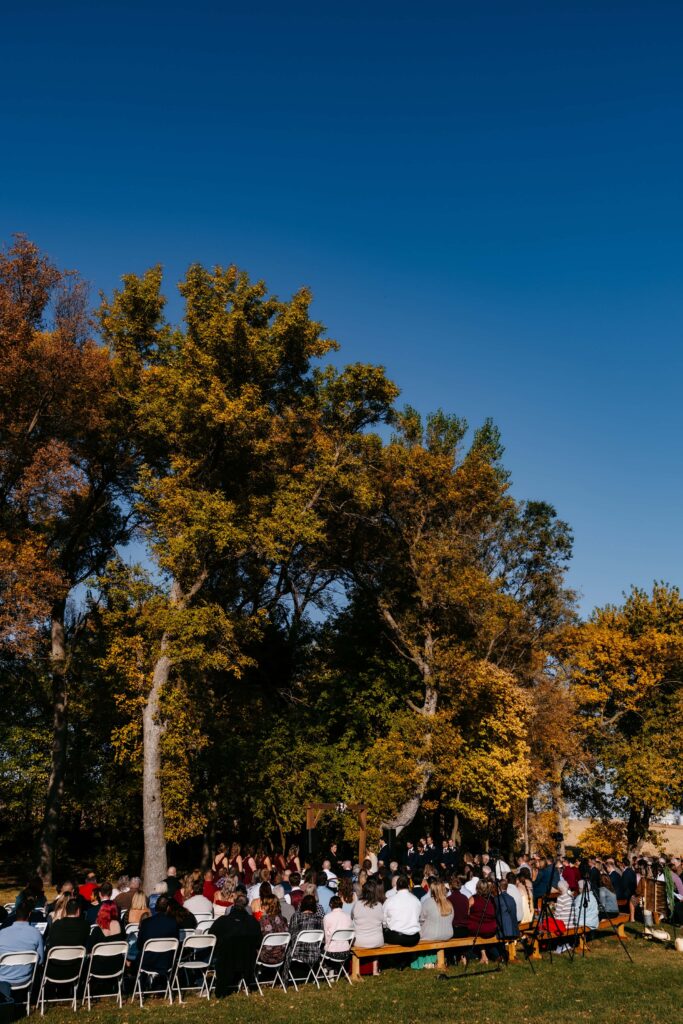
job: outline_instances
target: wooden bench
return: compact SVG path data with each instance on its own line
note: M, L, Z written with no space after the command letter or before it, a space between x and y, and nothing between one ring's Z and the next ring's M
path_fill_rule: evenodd
M446 965L445 954L446 949L460 949L477 948L499 944L502 941L494 937L486 938L480 937L475 940L473 935L472 937L455 938L447 940L422 941L414 946L408 947L386 944L382 946L369 948L353 946L351 950L352 959L351 972L352 979L360 979L360 959L368 959L372 960L391 955L412 955L417 956L435 952L437 957L437 967L444 969Z
M630 919L628 914L622 914L613 918L601 920L597 929L591 929L583 927L572 928L560 933L551 932L544 930L539 930L535 940L533 950L529 958L536 960L541 959L540 944L545 942L575 937L579 938L578 949L583 950L586 945L586 935L590 935L593 930L609 933L615 931L618 937L623 940L627 938L625 931L625 925ZM530 924L520 925L522 941L525 935L532 932L534 926ZM511 951L510 959L514 959L514 955Z

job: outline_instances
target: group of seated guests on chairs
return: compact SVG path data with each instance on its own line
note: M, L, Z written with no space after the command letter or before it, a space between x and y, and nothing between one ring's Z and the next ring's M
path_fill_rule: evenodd
M498 938L499 943L455 949L451 955L480 957L484 962L504 955L504 943L515 940L531 923L540 898L551 892L555 895L553 921L558 934L574 928L595 929L603 918L619 914L619 899L636 912L644 878L659 870L646 861L627 862L519 857L514 871L501 859L464 854L454 872L452 850L444 845L440 862L407 856L400 863L383 843L377 855L372 850L362 865L336 861L336 846L315 868L301 867L296 847L285 867L263 864L246 873L243 860L219 856L208 871L195 870L180 878L173 867L148 897L139 878L120 877L116 887L90 873L80 886L64 881L55 900L47 903L39 878L33 878L18 896L14 908L0 909L0 953L34 949L41 962L50 946L83 946L89 952L99 943L126 939L128 976L132 987L145 942L152 938L182 938L197 928L215 936L215 990L218 997L236 990L242 978L251 983L259 949L261 966L278 964L279 948L261 948L264 935L286 933L291 937L284 966L291 970L294 947L298 965L309 966L324 956L347 959L351 942L334 936L352 929L355 948L367 950L360 973L379 973L379 963L371 951L389 944L408 951L422 941L436 943L453 938ZM0 998L10 999L22 968L0 968ZM172 957L162 952L144 964L146 971L162 975L170 971ZM434 968L437 954L430 951L408 957L411 969ZM321 930L325 940L309 950L295 939L303 930ZM676 892L683 900L680 861L671 862Z

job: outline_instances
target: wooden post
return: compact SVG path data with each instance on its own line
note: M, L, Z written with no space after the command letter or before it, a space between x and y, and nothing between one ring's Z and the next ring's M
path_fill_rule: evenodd
M359 835L359 863L361 866L365 857L367 837L367 810L365 805L361 805L359 812L359 822L360 826Z

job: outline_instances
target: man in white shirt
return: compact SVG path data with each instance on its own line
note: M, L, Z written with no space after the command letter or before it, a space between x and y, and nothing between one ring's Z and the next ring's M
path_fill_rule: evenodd
M408 947L416 946L420 939L420 902L410 891L408 878L404 875L400 875L396 884L396 895L384 903L383 924L385 939L386 943Z
M210 900L203 896L203 883L200 879L193 883L193 895L183 903L184 908L195 916L213 916L214 908Z

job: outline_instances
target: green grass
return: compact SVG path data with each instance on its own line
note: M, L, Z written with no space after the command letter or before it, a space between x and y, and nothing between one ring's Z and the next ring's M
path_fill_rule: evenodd
M135 1024L144 1020L152 1024L163 1024L167 1021L186 1024L274 1024L294 1021L298 1024L433 1024L574 1024L585 1020L597 1024L678 1024L681 1020L681 984L683 980L683 955L635 937L627 943L635 963L631 963L613 937L602 937L593 942L590 954L571 963L563 956L535 964L535 975L523 959L500 972L463 978L453 982L442 981L437 971L387 970L379 978L367 978L351 987L346 982L318 992L310 986L301 992L267 992L265 997L240 995L209 1003L191 997L182 1007L148 999L143 1010L126 1003L122 1011L108 1003L91 1011L92 1024ZM61 1023L73 1019L69 1010L49 1009L49 1017Z

